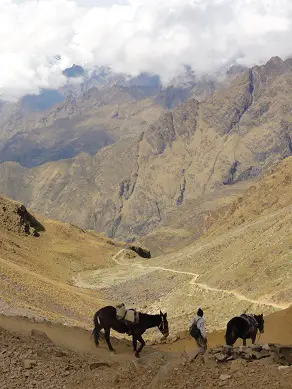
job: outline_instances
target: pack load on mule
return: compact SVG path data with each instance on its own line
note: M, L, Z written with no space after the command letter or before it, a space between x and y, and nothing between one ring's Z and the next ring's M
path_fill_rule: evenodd
M244 313L239 316L234 317L227 323L227 327L225 336L226 344L232 346L236 341L239 338L243 340L243 345L246 346L246 339L251 339L253 345L256 340L258 330L260 334L264 333L264 319L263 314L258 315L254 314L248 314Z
M110 330L112 329L120 333L129 333L129 328L128 326L129 322L126 324L125 320L121 320L117 318L123 317L125 307L121 306L117 308L112 306L105 306L96 312L93 320L94 324L94 328L92 332L96 346L99 346L99 338L102 334L100 330L104 329L104 337L108 346L110 351L114 351L110 339ZM157 327L165 338L169 335L169 331L167 317L167 313L162 313L161 310L159 314L153 315L137 312L139 321L135 322L135 314L130 313L130 318L134 318L134 322L130 322L133 348L136 357L139 357L139 355L145 345L145 342L142 335L147 329ZM137 350L137 342L141 343Z
M139 320L139 312L136 311L136 309L126 309L125 305L126 304L122 303L116 306L116 315L118 320L125 322L128 328L128 335L132 335L132 328L134 324L138 324Z

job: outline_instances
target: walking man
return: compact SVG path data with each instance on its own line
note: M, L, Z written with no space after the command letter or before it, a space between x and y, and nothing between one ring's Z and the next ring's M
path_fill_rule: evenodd
M207 348L207 338L205 326L205 322L203 310L202 310L200 306L197 311L197 315L191 320L189 330L190 335L195 339L198 347L196 350L195 354L192 359L194 359L200 354L204 354Z

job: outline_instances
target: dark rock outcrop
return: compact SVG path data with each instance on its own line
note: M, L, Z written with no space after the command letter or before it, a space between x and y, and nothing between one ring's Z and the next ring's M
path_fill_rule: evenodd
M145 248L139 246L133 245L132 245L127 248L137 253L140 257L145 258L151 258L151 254L149 250Z
M4 197L0 196L0 227L1 227L9 231L15 232L19 234L26 235L30 235L38 237L40 231L44 231L44 227L29 213L23 204L11 200Z

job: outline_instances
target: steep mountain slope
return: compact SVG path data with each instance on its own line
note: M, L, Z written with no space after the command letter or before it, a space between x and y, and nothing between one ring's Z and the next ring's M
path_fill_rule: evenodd
M70 160L51 163L29 170L24 169L14 164L5 163L0 165L0 189L6 195L25 201L31 208L56 218L76 223L80 226L105 231L108 235L130 240L148 233L166 219L170 213L191 201L199 199L223 187L255 177L273 163L287 157L291 154L292 129L290 124L292 67L291 60L283 61L279 58L273 58L265 66L257 66L238 75L224 88L216 91L213 96L201 103L194 99L189 100L180 106L162 116L139 136L132 136L102 150L92 157L82 154ZM17 178L15 184L11 184L11 175ZM186 206L184 212L189 212Z
M291 250L292 246L292 157L289 157L270 170L262 179L249 189L224 213L216 215L208 221L210 228L197 242L175 253L161 256L143 262L126 258L122 250L115 258L116 266L110 270L102 273L93 271L91 274L81 273L77 279L77 285L101 291L105 297L111 298L122 293L125 303L131 303L133 299L133 290L135 290L135 305L153 312L160 308L167 311L174 331L182 331L193 314L195 307L201 305L205 307L209 330L225 327L227 319L244 311L270 313L290 306L292 299L292 254Z
M103 299L100 293L82 290L72 286L72 279L79 271L87 271L98 268L103 269L111 266L111 258L121 249L122 245L94 232L84 231L70 224L64 224L37 216L37 220L28 212L22 204L0 197L0 313L22 315L48 319L70 324L91 323L92 316L97 306L103 304ZM129 251L129 255L136 256L135 252Z
M31 167L50 161L73 157L82 151L93 155L100 149L114 142L127 135L139 133L160 116L165 110L147 98L148 90L134 87L130 88L123 88L114 86L108 89L102 90L93 88L79 96L75 97L71 95L64 102L44 112L40 112L28 115L19 110L14 113L9 110L5 115L8 105L2 109L2 118L0 124L0 161L16 161L24 166Z
M168 109L174 108L192 96L201 101L209 97L224 83L230 82L239 71L231 67L226 74L226 69L215 77L211 78L207 76L198 80L190 70L174 79L170 85L166 87L162 85L158 76L143 73L134 78L123 74L116 74L105 68L97 69L94 73L86 71L81 67L74 65L70 68L65 70L64 74L68 77L68 83L59 90L44 90L38 95L31 95L25 96L17 103L0 101L0 161L16 161L24 166L31 167L50 161L73 157L82 151L94 154L101 148L118 140L127 135L141 132L164 112ZM69 80L78 76L78 83Z
M247 180L231 186L224 186L201 196L196 199L185 200L180 206L175 208L162 220L160 224L149 233L139 238L139 242L149 248L153 256L161 255L177 251L191 244L207 231L210 225L210 221L219 214L222 214L223 210L228 209L242 192L252 184L254 180Z

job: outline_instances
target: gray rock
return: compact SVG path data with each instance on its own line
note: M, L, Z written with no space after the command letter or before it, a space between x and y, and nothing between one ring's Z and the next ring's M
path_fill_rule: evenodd
M225 374L221 374L220 377L219 377L221 381L225 381L231 378L231 375Z
M280 370L283 370L290 369L290 366L278 366L279 371Z
M262 349L263 349L261 345L257 345L253 344L251 347L251 349L258 352L262 351Z
M219 362L223 362L227 360L227 356L222 353L219 353L214 355L215 359Z
M22 362L24 369L31 369L38 363L35 360L25 359L23 359Z
M253 359L252 353L250 353L246 352L247 353L243 353L241 356L244 360L248 360L249 361Z
M102 367L110 367L110 364L103 362L94 362L89 365L89 366L91 370L96 369Z
M273 349L273 358L275 362L282 365L286 365L288 366L292 365L292 346L275 346Z
M51 342L50 338L48 336L45 332L35 329L32 329L30 334L31 334L32 337L37 337L43 339L43 340Z
M254 359L259 359L257 360L270 357L270 353L271 352L267 351L264 350L260 352L256 351L253 351L252 354L251 354Z

